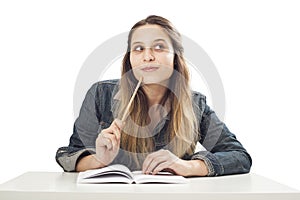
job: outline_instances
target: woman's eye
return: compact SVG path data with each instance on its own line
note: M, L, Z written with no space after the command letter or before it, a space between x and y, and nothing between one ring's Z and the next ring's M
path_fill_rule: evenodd
M141 46L137 46L132 49L137 52L144 50L143 49L143 47Z
M161 44L158 44L154 46L154 50L164 50L165 48L165 46Z

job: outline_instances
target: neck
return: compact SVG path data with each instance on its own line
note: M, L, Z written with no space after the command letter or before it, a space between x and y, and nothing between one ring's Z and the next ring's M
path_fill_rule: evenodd
M147 97L149 103L149 107L150 107L155 104L159 104L161 101L164 95L167 90L167 88L161 85L157 84L147 84L143 86L143 89Z

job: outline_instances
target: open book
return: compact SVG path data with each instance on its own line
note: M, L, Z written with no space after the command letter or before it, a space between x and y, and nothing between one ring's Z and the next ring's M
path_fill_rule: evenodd
M114 164L116 165L111 165L107 167L92 170L88 170L84 172L80 172L77 179L77 183L129 183L127 184L135 183L139 184L144 183L186 183L189 181L182 176L172 174L168 172L160 172L155 175L148 175L144 174L140 171L135 171L131 172L126 166L118 164Z

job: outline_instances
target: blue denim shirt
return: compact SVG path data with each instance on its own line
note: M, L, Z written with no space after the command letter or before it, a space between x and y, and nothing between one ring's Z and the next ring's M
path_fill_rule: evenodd
M242 145L230 131L223 122L219 120L215 113L206 103L206 98L198 92L193 91L192 96L194 109L199 123L199 138L198 142L205 148L195 152L192 156L184 155L181 159L189 160L193 160L197 159L202 160L206 163L209 172L208 176L215 176L231 174L248 173L252 165L252 161L250 156ZM112 110L116 100L114 96L118 90L118 80L108 80L95 83L88 91L83 102L79 115L74 124L73 133L70 138L69 145L58 149L56 153L56 161L64 170L70 172L75 171L76 164L79 159L87 155L95 154L95 140L102 129L108 128L114 119ZM168 143L163 137L168 125L169 118L168 115L161 120L155 129L158 133L155 136L155 146L156 150L162 149ZM128 160L126 153L120 151L113 162L127 165L131 170L136 170L136 166L130 166L125 162Z

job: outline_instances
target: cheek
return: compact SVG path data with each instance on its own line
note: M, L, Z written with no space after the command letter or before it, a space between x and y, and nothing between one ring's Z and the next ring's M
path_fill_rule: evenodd
M139 65L137 56L130 55L130 61L132 68L133 68Z
M164 59L164 64L168 66L173 68L174 66L174 55L173 54L169 54L165 56Z

